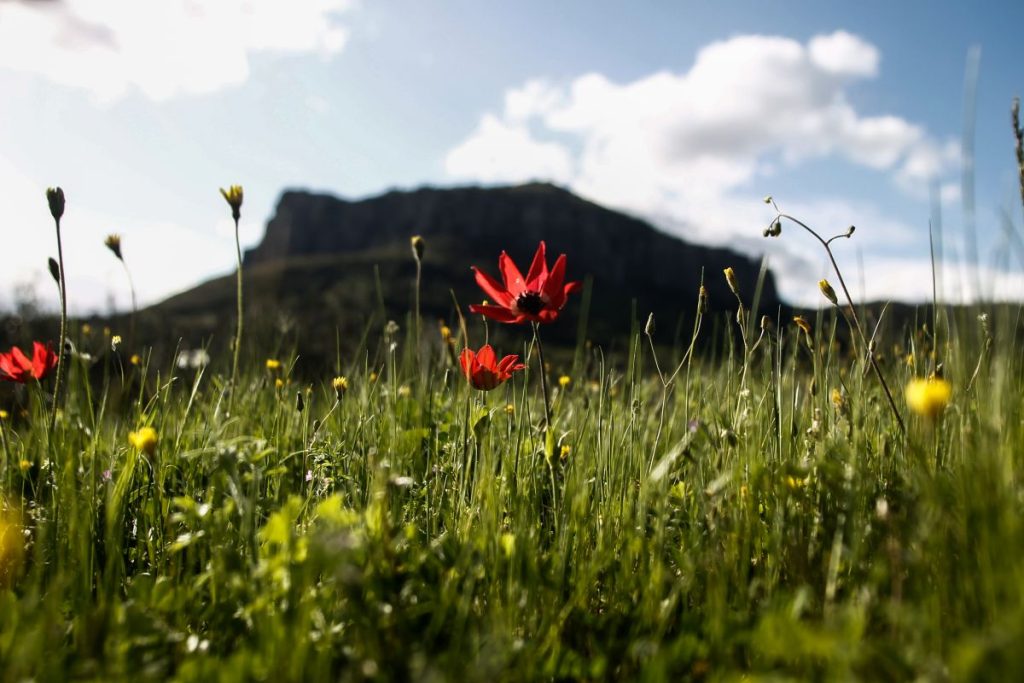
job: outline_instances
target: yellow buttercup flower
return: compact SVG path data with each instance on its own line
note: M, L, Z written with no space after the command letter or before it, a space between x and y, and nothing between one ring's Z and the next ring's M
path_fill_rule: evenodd
M905 388L905 396L908 407L916 413L933 420L941 414L950 401L952 394L952 386L942 378L930 378L928 379L912 379Z
M267 359L265 363L266 369L270 371L278 371L281 367L281 362L276 359Z
M563 460L567 459L571 452L571 447L567 444L561 445L560 454L560 459Z
M141 357L137 354L132 354L130 358L130 364L134 366L139 366L141 363Z
M7 420L9 417L9 413L5 410L0 409L0 421Z
M276 378L275 381L275 388L279 390L283 388L285 384L284 380L280 378Z
M27 459L23 459L19 461L19 468L22 473L27 472L32 467L32 463Z
M150 456L155 451L158 441L158 435L155 429L150 426L145 426L136 431L130 432L128 439L131 446Z
M505 406L505 413L508 415L514 415L515 411L515 406L510 403Z
M564 389L564 388L568 387L571 382L571 377L565 375L560 376L558 381L560 387Z

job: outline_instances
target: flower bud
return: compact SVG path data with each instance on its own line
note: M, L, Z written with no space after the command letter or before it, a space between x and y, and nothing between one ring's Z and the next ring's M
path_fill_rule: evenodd
M419 235L415 235L410 239L410 243L414 259L418 262L421 261L424 255L425 245L424 239Z
M117 259L123 260L121 248L121 237L117 234L109 234L104 241L105 246L114 254Z
M723 271L729 287L736 296L739 296L738 284L733 267L726 267Z
M769 331L771 323L771 318L767 315L763 315L760 321L760 329L765 332Z
M46 189L46 195L52 217L56 220L60 220L65 210L65 196L61 187Z
M645 334L650 338L654 333L656 328L655 323L655 318L653 312L651 312L647 320L645 327Z
M834 305L838 305L836 293L830 284L826 279L821 279L819 282L819 288L823 295Z
M709 295L705 286L701 285L699 289L698 302L698 313L701 314L706 313L709 309Z
M52 277L57 284L60 285L60 270L58 262L51 257L48 259L48 263L49 271Z
M300 413L304 411L305 405L303 394L301 391L296 391L296 411Z
M236 185L232 185L226 190L221 187L220 191L222 195L232 209L232 216L235 221L240 220L240 209L243 202L243 190L242 186Z

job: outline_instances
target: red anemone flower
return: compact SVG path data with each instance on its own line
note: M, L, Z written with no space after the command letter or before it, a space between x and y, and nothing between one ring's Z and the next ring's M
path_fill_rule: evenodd
M470 305L470 311L506 323L521 323L528 322L549 323L556 320L569 294L578 291L581 287L580 281L565 283L566 255L560 255L549 272L546 260L546 244L541 240L525 279L510 257L503 251L499 258L499 267L504 281L503 285L474 266L475 280L493 303L481 305Z
M0 380L25 383L31 378L38 380L44 379L57 365L57 355L49 346L36 341L33 345L33 356L31 360L17 347L12 347L8 353L0 353Z
M513 372L524 369L525 365L519 361L518 355L507 355L499 361L493 349L489 344L485 344L477 353L466 347L460 355L460 362L463 372L471 386L479 390L488 391L495 388L509 379Z

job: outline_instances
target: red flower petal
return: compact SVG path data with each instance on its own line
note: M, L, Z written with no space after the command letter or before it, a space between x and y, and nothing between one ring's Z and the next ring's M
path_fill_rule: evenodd
M546 245L544 241L541 241L534 256L533 260L526 279L526 287L531 290L540 291L543 287L544 282L548 276L548 271L546 261Z
M460 355L460 362L463 372L467 379L471 378L471 372L475 357L475 352L467 347L462 352Z
M500 283L484 272L473 266L476 282L489 298L499 305L506 307L511 306L513 298Z
M470 312L483 315L492 319L505 323L521 322L522 316L517 315L503 306L474 304L469 306Z
M565 254L561 254L556 261L545 283L543 292L552 307L559 310L564 304L565 298L563 287L566 265L566 258Z
M503 251L499 257L499 268L504 279L505 287L513 300L516 297L526 289L526 283L520 271L507 253Z
M490 370L494 370L496 366L496 355L493 349L489 344L486 344L477 351L477 359L481 366Z

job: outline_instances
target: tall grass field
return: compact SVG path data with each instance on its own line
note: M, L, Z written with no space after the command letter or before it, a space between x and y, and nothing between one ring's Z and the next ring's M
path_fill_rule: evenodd
M1024 369L1019 305L923 308L916 324L878 332L826 282L820 312L795 320L757 309L731 273L707 273L729 279L738 295L728 315L706 313L699 292L692 292L691 327L681 341L638 318L627 350L609 357L583 339L574 354L544 348L543 301L484 291L494 307L527 311L507 329L523 368L491 375L464 369L463 348L478 351L500 323L464 309L441 327L416 315L368 330L320 376L301 371L291 341L239 335L234 349L186 350L164 359L107 332L67 322L68 352L57 367L9 385L0 422L0 680L112 680L242 681L357 680L488 681L555 680L1020 680L1024 673ZM569 285L565 306L581 305Z

